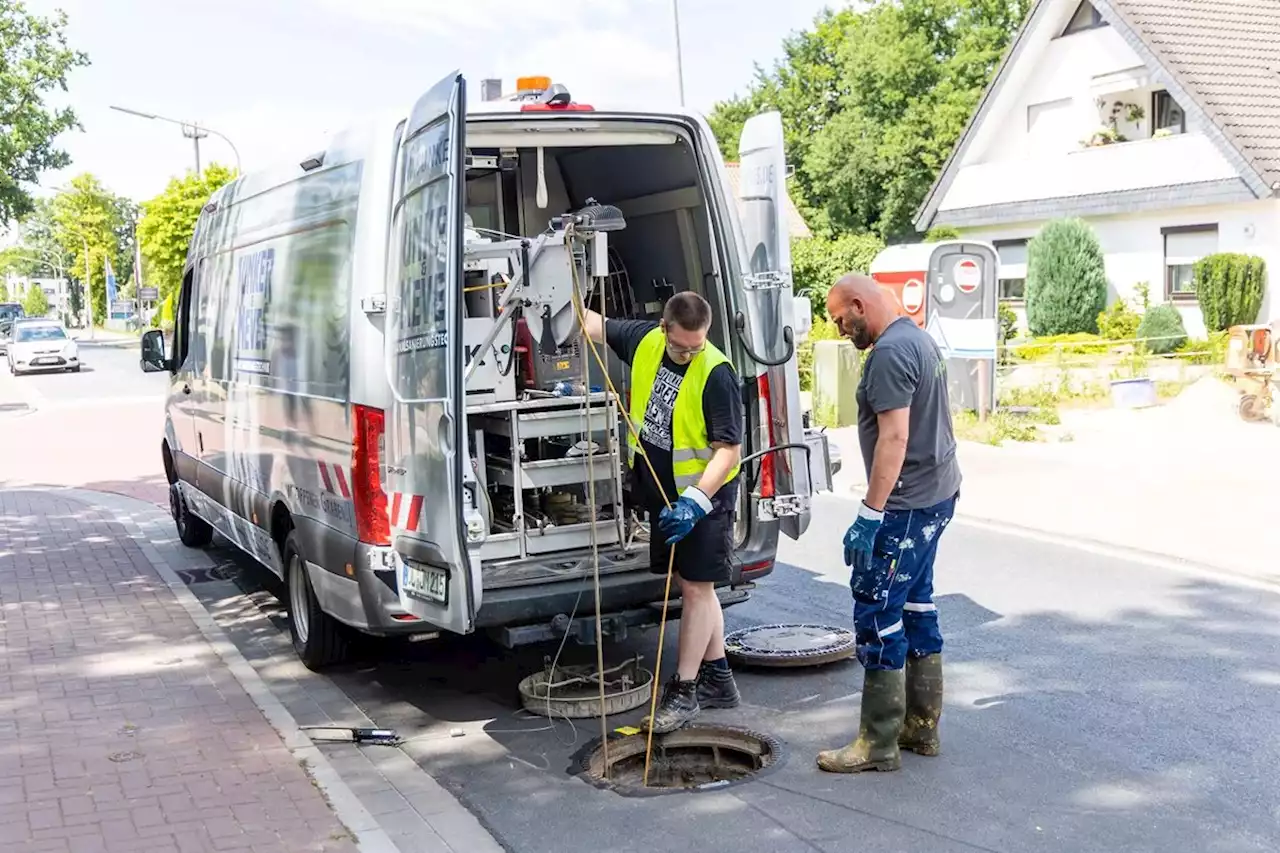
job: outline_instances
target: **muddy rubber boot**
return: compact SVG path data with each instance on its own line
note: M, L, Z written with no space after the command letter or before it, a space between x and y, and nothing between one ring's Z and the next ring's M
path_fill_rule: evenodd
M906 667L906 712L904 726L898 742L901 749L908 750L924 756L936 756L941 752L938 725L943 705L943 674L941 653L919 658L909 658Z
M866 670L864 680L859 733L855 741L842 749L825 751L818 755L817 764L821 770L836 773L855 773L867 771L897 771L901 765L898 739L903 726L905 710L905 670Z

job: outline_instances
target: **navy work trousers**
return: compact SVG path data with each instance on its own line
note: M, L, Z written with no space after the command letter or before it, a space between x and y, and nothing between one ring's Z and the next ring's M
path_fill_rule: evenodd
M952 519L959 494L930 507L912 510L887 510L873 547L866 576L850 578L854 594L854 619L858 658L866 669L893 670L904 668L908 654L918 658L941 652L943 643L933 596L933 572L939 539Z

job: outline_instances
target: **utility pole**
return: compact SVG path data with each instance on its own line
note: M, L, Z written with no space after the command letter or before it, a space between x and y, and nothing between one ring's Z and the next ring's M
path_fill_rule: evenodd
M674 22L677 73L679 97L681 106L685 106L685 93L682 54L679 8L679 0L672 0L672 7Z
M201 173L200 140L208 136L208 132L194 124L188 125L184 124L182 127L182 132L184 136L193 140L195 159L195 168L196 176L199 177Z
M142 274L142 259L137 229L139 220L135 215L134 226L135 254L134 264L135 292L139 328L143 325L144 312L142 294L143 281Z

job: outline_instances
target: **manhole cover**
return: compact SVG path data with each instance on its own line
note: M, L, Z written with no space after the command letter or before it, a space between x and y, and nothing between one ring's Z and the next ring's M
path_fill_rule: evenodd
M668 734L654 736L647 788L644 782L647 733L609 736L607 754L598 738L579 755L576 771L594 785L630 796L717 790L758 777L780 766L783 756L782 742L771 736L750 730L724 726L692 725Z
M736 631L725 637L726 654L735 664L766 667L801 667L822 665L852 657L856 651L855 637L851 631L843 628L813 624L779 624L753 627Z
M532 713L555 718L580 718L597 717L601 715L600 679L594 666L552 666L549 662L544 669L523 679L518 686L523 706ZM641 660L638 656L618 666L604 670L605 710L608 715L621 714L644 705L651 697L653 677L651 672L641 666Z

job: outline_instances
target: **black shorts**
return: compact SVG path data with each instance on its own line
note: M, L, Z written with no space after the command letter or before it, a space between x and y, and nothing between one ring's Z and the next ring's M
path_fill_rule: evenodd
M734 512L730 511L719 511L705 517L694 526L690 533L675 545L675 572L687 581L722 583L731 579L731 560L733 549ZM659 512L650 512L651 525L650 536L650 572L666 575L670 550L657 523Z

